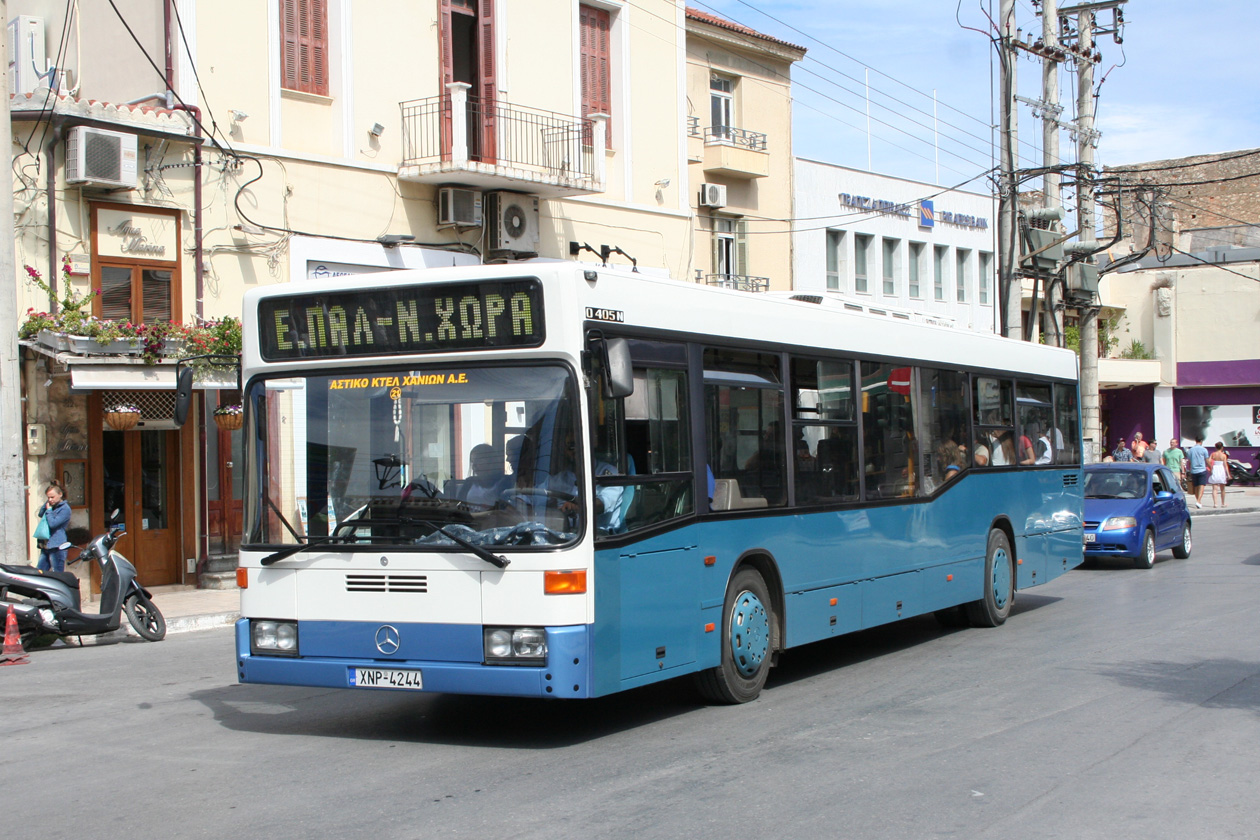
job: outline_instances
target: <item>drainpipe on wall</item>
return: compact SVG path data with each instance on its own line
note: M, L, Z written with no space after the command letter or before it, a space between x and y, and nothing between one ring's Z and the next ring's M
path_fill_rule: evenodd
M56 150L60 139L61 121L50 115L50 138L46 147L48 226L48 252L49 266L47 276L47 282L52 292L51 312L55 313L59 312L59 264L57 249L56 176Z
M195 313L198 320L204 320L204 271L202 183L203 155L202 151L201 110L196 106L177 104L172 109L187 111L194 117L194 136L196 140L194 147L194 209L193 214L194 236ZM201 467L198 473L198 489L200 500L198 507L198 549L197 576L205 571L209 557L208 524L208 443L204 409L199 428L199 459ZM208 394L203 390L203 407Z

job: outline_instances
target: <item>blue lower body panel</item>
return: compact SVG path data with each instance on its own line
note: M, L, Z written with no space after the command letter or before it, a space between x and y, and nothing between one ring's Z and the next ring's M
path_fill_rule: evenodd
M249 619L240 619L235 626L239 682L343 688L353 688L351 677L354 667L421 671L424 692L545 697L586 698L592 696L590 633L588 626L547 627L548 655L546 665L485 665L482 661L482 626L393 623L401 640L398 652L385 657L375 648L375 636L383 622L299 621L299 656L255 655L250 652Z

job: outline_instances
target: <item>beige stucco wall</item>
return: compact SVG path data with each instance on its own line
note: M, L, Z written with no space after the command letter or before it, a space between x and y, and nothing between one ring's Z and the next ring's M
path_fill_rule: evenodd
M793 162L792 156L790 68L793 58L802 54L735 33L715 32L710 28L689 22L686 49L687 71L687 115L699 118L700 132L711 124L710 79L713 73L734 78L733 103L735 128L766 134L765 177L734 176L706 169L706 161L714 161L711 148L706 151L704 141L688 140L690 202L698 214L693 266L704 274L713 273L712 215L748 217L748 276L769 277L771 290L792 289L790 222L759 221L792 218ZM698 192L703 182L727 185L727 206L714 212L698 206ZM753 153L741 150L746 157Z
M1104 304L1124 307L1124 318L1120 323L1118 353L1129 347L1131 339L1138 339L1161 360L1170 363L1254 359L1260 330L1260 300L1255 293L1260 280L1260 266L1255 263L1231 263L1224 267L1209 266L1137 271L1104 276L1099 286ZM1168 307L1161 307L1158 300L1159 290L1167 288ZM1165 381L1172 381L1175 371L1165 365Z

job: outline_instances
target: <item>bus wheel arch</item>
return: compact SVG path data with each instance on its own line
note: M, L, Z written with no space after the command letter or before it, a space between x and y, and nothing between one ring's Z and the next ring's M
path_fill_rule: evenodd
M720 664L696 674L696 685L702 696L711 702L734 704L750 702L760 694L782 640L782 588L777 569L771 559L763 553L748 553L736 563L727 582L723 604L720 631Z
M1012 609L1016 588L1017 560L1013 530L1008 520L1003 517L994 521L989 530L986 542L982 598L964 605L967 615L974 627L997 627L1004 623Z

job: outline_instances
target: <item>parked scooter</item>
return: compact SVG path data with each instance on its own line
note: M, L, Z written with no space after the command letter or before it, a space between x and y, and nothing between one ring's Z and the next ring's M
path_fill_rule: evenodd
M80 611L79 579L70 572L41 571L31 566L0 565L0 616L13 606L24 648L28 649L45 636L75 636L104 634L119 629L124 611L129 622L139 635L152 642L165 638L166 621L151 599L151 595L136 581L136 568L113 547L125 532L122 525L111 525L108 532L93 539L71 563L89 560L98 563L101 573L100 611L97 615Z
M1241 461L1230 457L1227 462L1230 481L1233 483L1239 483L1252 484L1260 482L1260 464L1253 468L1250 463Z

